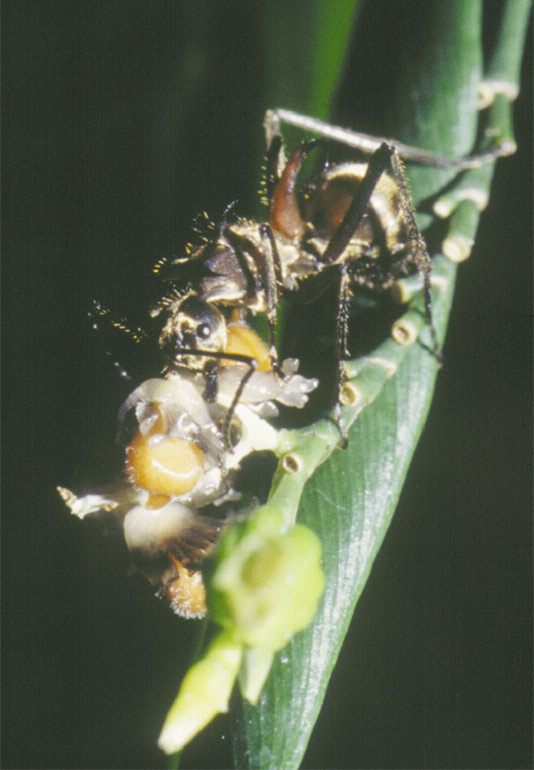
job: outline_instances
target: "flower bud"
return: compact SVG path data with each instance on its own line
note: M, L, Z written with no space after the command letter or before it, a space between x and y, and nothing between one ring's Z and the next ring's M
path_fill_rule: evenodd
M166 717L158 742L159 747L169 755L180 750L219 713L227 711L229 700L241 661L242 647L228 631L222 631L212 641L203 657L189 669L182 683L177 697Z
M314 617L318 602L324 590L324 576L321 566L321 547L319 539L310 529L300 524L284 530L282 515L278 510L267 505L256 510L245 523L231 526L223 536L216 555L214 572L209 582L208 601L211 617L217 622L237 635L246 646L263 648L274 652L285 646L294 633L306 627Z

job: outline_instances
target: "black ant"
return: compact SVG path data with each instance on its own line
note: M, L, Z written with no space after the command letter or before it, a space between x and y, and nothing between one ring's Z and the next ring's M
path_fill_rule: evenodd
M239 218L229 221L229 206L218 229L210 222L203 244L188 246L184 257L161 261L154 270L175 288L159 302L152 315L165 311L167 319L159 343L170 355L171 365L201 368L208 375L210 399L216 391L216 358L224 353L225 307L238 308L241 313L265 313L269 332L269 351L274 371L278 371L275 331L277 308L281 295L298 292L315 276L326 274L338 284L338 299L336 339L338 367L337 395L343 382L343 360L351 357L347 348L350 289L355 283L374 291L385 291L398 279L418 270L422 275L425 313L438 362L442 356L432 318L430 282L431 263L423 236L419 229L401 158L413 163L463 170L477 166L509 151L503 147L454 161L426 151L341 128L282 109L266 112L268 222ZM321 141L316 139L306 141L285 161L280 128L285 122L372 155L367 163L349 162L330 166L305 188L305 202L300 207L296 195L297 178L304 159Z
M258 364L253 350L228 348L228 321L223 308L230 308L243 319L248 312L265 314L268 323L270 368L282 377L275 344L275 325L280 296L309 292L314 277L321 276L321 284L337 282L336 353L338 363L336 401L344 379L343 361L350 357L348 343L350 289L355 283L377 293L387 290L398 279L418 270L422 275L425 313L438 362L442 356L432 318L430 281L431 263L423 236L419 229L401 158L413 163L463 170L475 167L508 151L503 147L454 161L426 151L341 128L285 110L266 112L267 169L266 184L269 208L268 222L231 217L232 204L228 207L218 228L207 220L202 244L188 246L183 257L160 261L153 271L173 288L151 311L152 318L163 317L158 342L164 357L164 373L199 372L205 383L204 397L209 403L217 398L217 381L221 360L229 359L247 366L228 414L228 426L244 387ZM305 158L321 141L317 139L306 141L285 161L280 128L284 122L370 154L368 163L352 162L330 165L305 188L304 204L299 207L296 192L298 174ZM133 335L138 342L144 333L137 329Z

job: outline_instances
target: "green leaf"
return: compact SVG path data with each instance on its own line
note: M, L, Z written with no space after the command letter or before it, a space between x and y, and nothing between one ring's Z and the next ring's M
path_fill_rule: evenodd
M371 359L353 361L348 368L358 397L354 406L343 411L346 424L354 422L346 452L335 448L340 438L333 423L325 419L303 431L287 432L285 455L275 478L270 503L281 511L287 526L297 520L316 532L322 542L326 589L314 622L274 656L274 665L256 708L245 704L238 732L236 767L297 768L300 764L355 605L361 593L392 516L414 450L430 405L437 367L422 314L416 279L402 282L403 295L411 304L405 319L413 325L421 341L407 348L386 339ZM375 0L364 5L353 35L350 24L357 3L326 0L299 0L294 3L255 4L252 11L262 29L265 86L256 109L285 107L386 136L455 158L474 150L478 118L476 105L482 74L481 3L477 0L432 4L418 0L397 4ZM456 175L451 169L408 168L415 201L425 203L420 223L426 228L438 216L450 217L443 244L444 253L467 255L477 229L479 201L465 196L466 190L474 189L482 198L487 195L493 164L488 164L444 188ZM485 51L491 98L495 97L495 82L517 79L519 41L524 30L529 2L513 0L505 5L503 31L493 52ZM433 273L440 281L434 293L434 319L441 341L444 337L456 275L456 264L437 256ZM270 665L272 649L246 648L239 676L242 690L253 701ZM497 94L487 118L488 133L478 136L484 147L498 139L511 141L509 93ZM350 33L352 50L346 83L340 92L340 116L329 114L343 62L347 59L345 45ZM392 35L401 45L390 46ZM290 130L290 143L298 132Z
M422 338L426 345L417 343L404 351L402 363L382 389L374 372L361 371L359 381L368 389L367 408L358 409L346 451L336 450L305 485L297 520L315 530L323 543L326 590L315 621L275 657L273 669L256 708L244 704L238 739L237 767L289 769L299 767L349 623L395 509L408 467L427 415L438 369L424 330ZM396 73L387 96L388 124L380 132L454 158L472 151L477 129L477 89L482 76L481 3L469 0L455 3L407 3L414 15L407 22L413 30L404 61L395 61ZM307 477L332 449L329 429L323 424L297 438L295 453L304 458L303 476ZM443 279L443 288L434 295L434 318L439 338L443 340L452 299L456 266L440 257L435 268ZM415 198L421 200L435 194L455 173L426 167L410 174ZM293 516L302 481L279 470L271 501ZM459 205L462 215L451 220L449 236L465 231L472 240L478 219L470 200ZM399 5L374 3L375 18L382 16L383 34L389 36ZM481 173L465 176L487 193L491 174L491 164ZM489 129L494 132L502 126L502 116L489 112ZM387 342L379 349L397 363L400 356ZM510 4L508 12L522 14L524 32L526 4ZM506 41L501 36L499 56ZM318 437L324 429L322 446Z
M332 99L338 85L355 15L359 0L336 0L335 5L329 0L292 0L292 3L256 3L256 11L263 30L266 81L265 86L265 109L284 107L322 118L328 118Z

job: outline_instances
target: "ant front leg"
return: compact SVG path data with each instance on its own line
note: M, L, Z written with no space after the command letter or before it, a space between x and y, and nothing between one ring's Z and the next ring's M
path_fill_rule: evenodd
M268 336L269 352L273 369L280 375L275 337L275 332L279 294L278 285L281 280L281 264L275 238L270 225L262 224L260 230L262 242L263 286L265 294L267 325L268 323Z
M349 308L350 294L350 274L346 263L340 263L339 268L340 280L338 298L338 307L336 321L336 343L337 365L335 399L334 408L334 418L342 439L341 448L346 448L348 441L347 430L341 419L340 408L340 396L345 377L344 361L350 358L350 354L348 350Z
M392 170L398 189L406 227L410 252L423 279L423 291L426 323L430 331L434 353L441 367L443 358L432 316L431 279L432 266L427 247L416 220L414 205L409 191L408 184L400 158L393 145L390 161Z
M243 376L235 392L230 406L225 416L222 429L223 437L225 444L228 449L232 449L231 434L231 422L236 409L242 394L247 383L257 369L258 365L257 360L251 357L243 356L235 357L235 359L248 365L249 369Z
M333 264L340 259L361 222L366 212L376 186L382 174L391 167L391 158L395 151L393 145L383 143L373 154L369 161L366 173L357 188L356 193L344 217L329 242L321 258L325 264Z
M371 157L366 172L341 223L334 233L323 254L322 261L328 264L336 263L342 256L363 218L380 177L386 171L392 172L398 189L404 220L408 236L408 246L414 262L423 277L425 316L431 334L434 352L438 361L442 362L442 353L432 318L431 295L431 262L424 239L417 224L414 208L401 160L394 145L384 141Z

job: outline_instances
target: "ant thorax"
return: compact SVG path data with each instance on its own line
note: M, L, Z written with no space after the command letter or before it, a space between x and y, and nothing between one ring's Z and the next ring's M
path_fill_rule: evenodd
M218 229L211 222L200 246L188 245L186 256L168 263L168 280L172 281L186 265L195 278L191 284L197 297L210 304L241 309L245 312L273 314L280 295L297 292L307 280L335 266L346 266L353 281L374 290L381 291L389 288L395 280L420 268L408 232L406 210L396 181L383 171L376 182L358 222L341 248L332 250L332 237L344 222L369 168L369 163L348 162L327 166L319 176L302 186L302 196L296 195L297 180L303 160L318 143L306 142L290 156L273 186L268 222L264 223L249 219L227 217ZM199 342L198 349L209 350L208 346Z
M190 258L192 262L201 262L205 269L206 274L197 280L198 295L210 303L218 303L223 306L242 307L253 313L265 313L268 306L266 267L268 260L266 253L271 247L261 224L252 219L236 218L234 222L225 223L215 241L198 246L191 251ZM297 278L298 270L295 266L301 257L301 252L298 238L289 238L277 232L277 249L280 256L280 267L276 279L285 290L294 290L298 287Z

